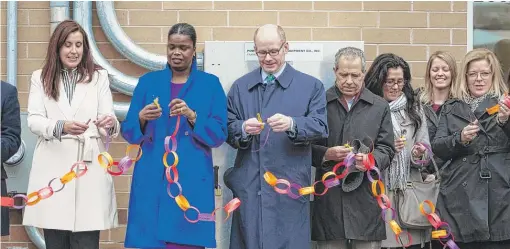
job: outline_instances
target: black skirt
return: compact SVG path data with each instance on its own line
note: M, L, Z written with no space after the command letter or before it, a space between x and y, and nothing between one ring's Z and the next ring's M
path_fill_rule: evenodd
M1 207L1 214L0 218L1 226L1 236L5 236L9 235L9 223L10 225L9 218L9 208L7 207ZM1 192L1 196L4 197L8 196L7 193L6 179L1 179L1 187L0 185Z

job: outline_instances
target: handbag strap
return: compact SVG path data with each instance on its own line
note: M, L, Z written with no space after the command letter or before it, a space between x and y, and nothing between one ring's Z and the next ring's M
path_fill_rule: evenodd
M431 154L430 159L434 167L436 178L436 179L440 181L441 179L441 178L437 164L434 158L433 154Z
M437 164L435 161L431 146L428 144L422 143L418 143L424 146L429 154L429 158L433 165L434 166L435 174L437 180L441 180L441 178Z

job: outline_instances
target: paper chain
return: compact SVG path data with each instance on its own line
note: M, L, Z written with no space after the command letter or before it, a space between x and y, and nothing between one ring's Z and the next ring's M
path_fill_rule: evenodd
M290 197L296 199L302 196L310 194L321 196L327 193L328 189L339 185L341 180L347 175L354 162L354 153L350 152L346 158L341 162L336 164L332 171L326 172L323 176L321 181L314 182L312 186L306 187L302 187L298 184L292 183L284 179L277 179L271 172L267 171L264 175L266 182L273 187L275 191L281 194L286 194ZM391 203L389 199L385 194L385 186L380 177L380 172L375 165L375 161L371 152L363 160L363 164L367 170L366 174L371 184L372 193L382 210L382 218L386 223L386 212L390 209L392 216L392 220L388 221L390 226L395 235L396 240L404 247L409 247L412 243L412 235L406 231L409 243L404 245L401 239L402 229L395 220L396 214L396 210L391 207ZM445 248L460 249L454 241L454 237L448 223L442 221L435 212L435 207L430 200L425 200L420 205L420 211L429 221L435 229L432 233L432 239L438 239ZM415 145L422 145L426 148L426 152L423 156L421 160L416 160L410 159L416 164L420 164L424 165L433 159L433 154L429 145L421 143ZM326 189L321 193L315 193L315 187L317 183L322 183ZM378 175L378 180L374 180L370 172L373 171ZM424 204L427 204L432 211L428 214L424 208ZM345 168L342 173L338 174L336 172L341 167ZM278 184L286 185L286 188L278 188ZM347 144L343 146L352 150L351 145ZM293 188L297 190L299 194L292 193ZM440 239L446 239L446 244ZM380 194L378 191L379 186Z
M454 237L451 231L450 225L448 223L441 221L441 220L435 211L437 211L432 201L426 200L420 204L419 208L421 213L425 216L430 223L435 229L432 233L432 239L438 239L442 245L446 248L455 249L459 249L458 245L454 241ZM426 152L423 156L421 160L416 160L410 159L416 164L421 164L422 166L429 163L433 158L433 153L431 148L429 145L422 143L418 143L415 145L421 145L426 148ZM425 210L424 205L426 204L430 207L430 211L428 214ZM446 240L447 242L445 243L441 240ZM438 230L443 227L445 229Z
M228 202L224 207L215 209L210 213L202 213L195 207L190 204L186 197L182 194L183 190L182 187L178 181L179 176L177 168L179 162L179 158L177 152L177 143L176 136L179 130L180 118L180 114L177 118L175 130L172 135L166 137L164 143L165 152L162 159L165 167L165 175L168 182L167 188L167 192L170 197L174 199L179 208L184 212L184 217L188 222L193 223L200 221L215 221L215 215L218 210L221 209L225 211L227 215L225 222L230 217L231 213L237 209L241 204L240 198L235 198ZM197 214L197 219L189 219L186 212L193 209ZM179 193L176 195L172 194L171 189L172 184L178 187ZM167 160L169 154L172 154L174 159L173 164L169 166ZM158 107L159 105L156 98L154 102ZM172 145L170 149L170 141Z
M297 184L290 182L284 179L277 179L271 172L267 171L264 175L266 182L273 187L275 191L281 194L286 194L295 199L301 196L311 194L319 196L325 195L330 187L331 188L340 185L340 180L347 176L350 167L354 166L355 154L351 151L343 161L338 163L334 166L332 171L329 171L324 174L321 181L314 182L312 186L306 187L302 187ZM377 167L375 167L375 160L372 153L368 153L363 159L363 164L367 170L366 173L368 178L371 183L372 194L376 198L378 203L382 210L382 217L383 221L388 223L395 234L396 241L397 241L404 247L409 247L412 243L412 235L406 231L403 231L395 220L396 212L391 206L391 202L385 193L385 188L383 183L380 179L380 173ZM321 193L316 193L315 187L318 183L322 183L326 189ZM388 222L385 217L386 211L392 210L392 219ZM408 244L404 244L401 239L402 234L407 234ZM378 179L376 181L371 175L371 171L373 171L378 175ZM283 189L279 188L278 184L287 185L287 188ZM290 190L293 188L297 189L299 194L295 194ZM345 169L339 174L335 173L342 167ZM352 148L348 143L343 146L352 150Z
M83 161L78 161L72 165L70 171L60 178L56 177L50 180L47 186L42 188L27 195L19 194L15 195L12 197L1 197L1 206L7 207L11 207L15 209L21 209L27 206L32 206L47 198L51 197L54 193L58 193L64 189L65 185L74 179L83 176L88 170L87 164ZM141 149L138 145L129 145L126 151L126 156L119 162L114 162L111 156L108 152L110 140L109 136L107 136L106 151L99 154L98 159L100 166L106 169L109 174L116 176L123 174L135 162L139 160L142 154ZM128 152L132 149L139 149L139 154L136 159L131 159ZM62 186L55 190L52 186L55 180L59 179ZM17 197L25 201L22 205L15 205L15 200ZM120 171L116 172L111 171L110 169L113 165L117 166Z
M169 182L167 189L168 195L175 200L177 204L184 212L184 216L187 221L194 223L201 221L215 221L215 213L221 208L216 208L211 214L202 213L195 207L191 206L187 200L182 194L182 188L178 181L178 173L177 169L178 161L176 135L179 129L180 117L178 115L176 128L173 134L165 138L165 153L163 157L163 163L166 169L165 172L166 177ZM58 177L51 180L48 184L48 186L43 188L28 195L18 194L12 197L1 197L1 206L10 207L17 209L21 209L28 205L29 206L36 205L39 201L51 197L54 193L59 192L64 188L65 184L84 175L88 169L85 162L81 161L74 163L69 172L59 179L62 185L57 191L51 185ZM140 145L128 145L126 152L126 156L118 162L114 162L112 157L108 152L110 140L107 136L106 151L98 154L98 161L101 167L105 169L110 175L117 176L122 174L130 168L134 163L140 159L142 155L142 151ZM241 202L237 197L229 202L222 208L227 214L226 220L230 217L231 213L240 206ZM197 219L191 220L186 216L186 211L192 209L198 213ZM170 187L174 183L179 189L179 194L175 196L171 194ZM133 159L128 156L131 149L138 149L138 153L137 157ZM169 167L167 160L168 154L174 155L174 163ZM15 205L15 198L21 198L26 202L22 205ZM120 170L116 172L110 169L115 165ZM153 101L159 107L158 98ZM172 149L169 148L169 141L172 141ZM171 173L175 176L172 178Z

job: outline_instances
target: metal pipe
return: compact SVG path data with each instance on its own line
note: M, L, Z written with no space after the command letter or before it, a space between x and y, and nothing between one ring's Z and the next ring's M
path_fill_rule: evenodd
M26 231L29 238L38 249L46 249L46 247L44 239L38 229L32 226L25 226L25 231Z
M130 61L144 68L154 71L164 69L167 62L166 56L154 54L145 50L130 39L122 29L117 19L113 1L97 1L96 4L98 18L105 35L116 50Z
M95 62L102 67L107 70L110 76L111 88L116 90L119 92L129 96L132 96L134 90L137 84L138 80L137 78L130 76L124 74L111 65L105 58L101 53L98 47L97 47L93 33L92 24L92 1L73 1L73 16L74 20L78 22L83 28L87 34L89 39L90 49Z
M116 115L118 120L121 121L125 120L127 113L129 109L130 103L128 102L113 102L115 114Z
M7 4L7 61L6 59L7 67L7 82L17 87L17 1L8 1Z
M80 24L88 35L91 53L96 63L108 71L111 84L111 87L119 92L131 97L138 81L138 79L134 77L125 75L110 64L101 53L96 44L93 33L92 26L92 2L88 1L73 1L73 19ZM114 108L116 116L120 121L124 120L129 108L129 103L118 102L114 102Z
M167 60L166 55L158 55L147 51L132 41L126 34L121 27L117 19L113 1L98 1L96 4L98 18L102 28L107 38L120 54L121 54L132 62L140 66L150 70L161 70L166 66ZM203 53L197 53L197 65L199 70L203 70Z
M69 2L67 1L50 1L50 34L52 34L59 23L70 18L69 13Z
M50 1L50 34L52 34L59 23L64 20L69 19L69 1ZM24 226L25 230L29 238L38 249L46 249L45 241L42 235L36 227L30 226ZM8 17L9 21L11 17ZM16 18L13 19L16 20Z

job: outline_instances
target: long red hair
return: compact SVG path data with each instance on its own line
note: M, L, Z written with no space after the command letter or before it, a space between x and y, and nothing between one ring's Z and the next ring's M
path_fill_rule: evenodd
M88 83L90 82L94 71L95 71L101 68L93 62L93 58L91 54L88 37L83 28L76 22L72 20L61 21L54 31L50 39L44 64L41 75L41 80L43 84L44 90L47 96L52 98L57 101L59 100L60 72L64 68L59 56L60 48L64 45L67 38L70 34L79 31L83 36L83 53L81 61L77 68L80 76L77 82Z

